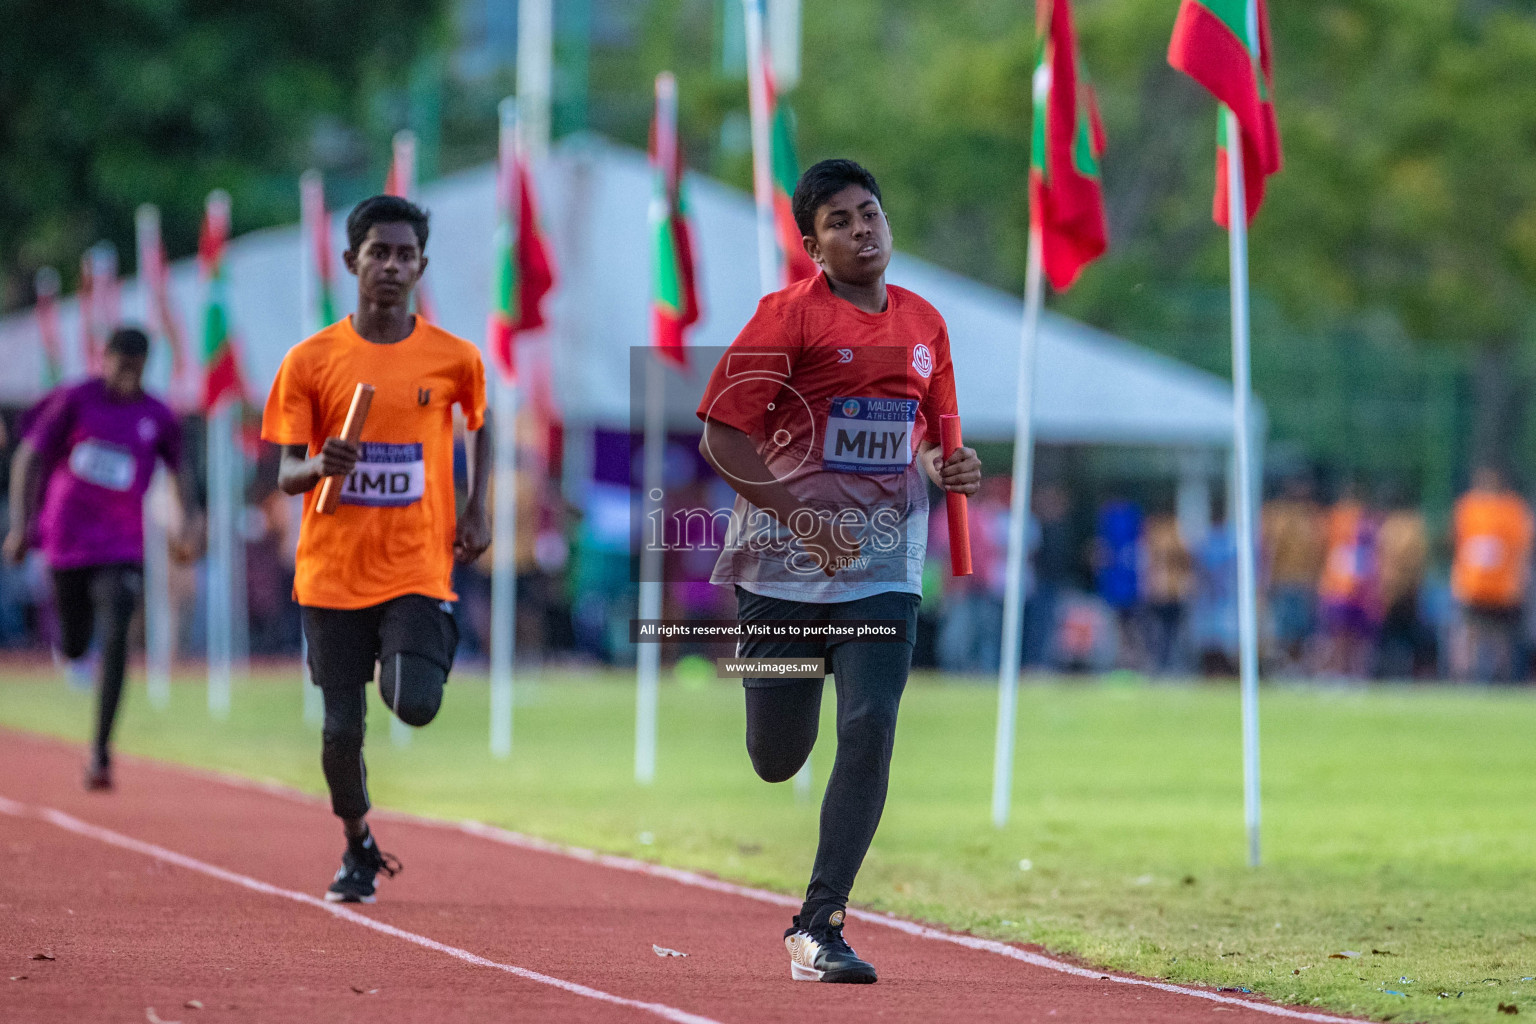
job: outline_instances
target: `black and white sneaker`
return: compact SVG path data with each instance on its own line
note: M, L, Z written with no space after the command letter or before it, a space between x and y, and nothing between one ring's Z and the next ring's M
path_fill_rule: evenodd
M785 932L784 941L790 958L792 980L836 983L868 984L878 981L874 966L859 957L842 937L845 910L830 906L821 908L807 923L800 915L795 916L793 926Z
M112 765L110 757L107 753L99 751L93 755L84 774L83 781L83 786L86 791L93 792L111 792L114 788L114 779Z
M387 877L394 877L402 868L396 857L380 852L370 832L359 847L350 846L343 856L343 864L325 894L325 899L330 902L355 903L375 903L376 875L381 872Z

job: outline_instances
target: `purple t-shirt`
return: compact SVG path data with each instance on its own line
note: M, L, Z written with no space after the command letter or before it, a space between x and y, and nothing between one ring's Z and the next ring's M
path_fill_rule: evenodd
M143 560L143 502L158 458L174 472L179 470L181 455L181 429L174 414L165 404L146 394L127 402L114 397L99 378L61 389L47 398L25 437L37 450L46 475L38 524L38 542L54 570Z

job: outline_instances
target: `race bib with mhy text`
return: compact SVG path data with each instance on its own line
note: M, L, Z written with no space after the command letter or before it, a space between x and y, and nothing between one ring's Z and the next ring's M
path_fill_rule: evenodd
M841 397L832 399L824 437L823 469L843 473L884 474L904 472L913 458L912 435L919 404L916 399L865 397Z

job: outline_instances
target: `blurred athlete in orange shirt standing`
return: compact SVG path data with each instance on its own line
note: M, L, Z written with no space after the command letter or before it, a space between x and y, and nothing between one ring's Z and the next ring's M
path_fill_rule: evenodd
M1472 489L1457 502L1453 518L1453 542L1452 591L1463 611L1468 646L1467 657L1457 658L1456 676L1483 681L1506 681L1513 678L1516 634L1519 627L1529 569L1533 531L1532 513L1526 501L1510 487L1495 467L1483 466L1475 471Z
M348 847L325 899L335 902L374 902L376 874L394 875L400 864L379 851L364 818L370 807L362 752L367 688L377 669L380 694L392 713L411 726L424 726L436 716L458 641L450 577L454 561L472 562L489 544L484 485L490 464L483 365L477 347L409 313L410 295L425 268L429 218L421 209L399 197L377 196L360 203L348 217L346 267L358 280L357 311L295 346L283 359L265 409L261 436L283 448L277 483L286 494L306 494L296 563L295 596L301 610L311 675L324 694L322 765L336 815L342 819ZM452 409L458 404L474 437L466 509L455 515ZM360 443L339 439L355 386L361 381L376 388ZM326 476L344 477L340 506L332 516L316 511L317 485Z

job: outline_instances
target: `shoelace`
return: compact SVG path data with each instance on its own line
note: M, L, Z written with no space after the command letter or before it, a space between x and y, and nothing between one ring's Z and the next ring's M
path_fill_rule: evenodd
M834 928L828 927L813 935L825 951L841 954L845 954L856 957L857 955L850 945L844 940L841 927Z
M392 855L379 850L376 846L364 849L364 854L372 854L366 862L360 858L355 870L372 870L376 872L381 872L387 877L392 878L403 869L401 863Z
M379 851L376 860L376 869L391 878L404 869L398 859L389 854Z

